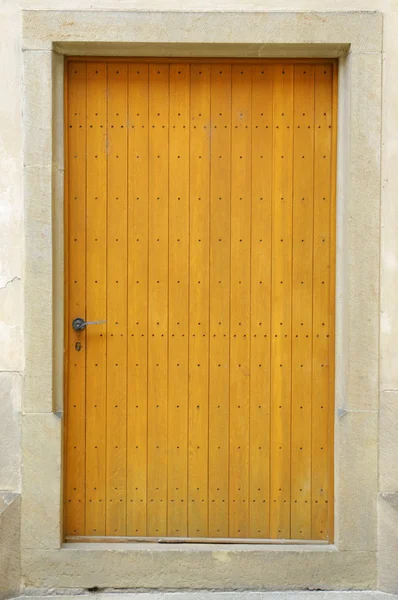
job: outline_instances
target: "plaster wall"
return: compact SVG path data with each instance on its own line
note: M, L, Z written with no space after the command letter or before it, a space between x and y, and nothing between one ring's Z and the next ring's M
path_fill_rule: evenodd
M371 365L373 371L377 355L369 356L361 343L361 329L355 341L362 362L357 381L351 380L351 388L338 391L340 406L347 410L345 427L355 436L355 428L367 428L371 445L379 443L379 464L374 464L374 452L365 453L361 447L342 447L340 460L364 466L373 473L378 467L378 477L370 489L371 499L364 499L361 492L344 508L349 522L356 510L369 511L369 502L378 504L378 539L355 539L356 553L340 562L336 555L325 587L343 589L348 579L354 587L374 587L398 593L398 462L397 458L398 404L398 311L396 297L398 285L398 205L396 198L398 187L398 0L285 0L282 4L274 0L247 2L243 0L225 1L186 0L183 11L301 11L378 10L383 12L383 107L381 124L369 114L369 131L358 138L357 144L374 145L377 153L377 129L382 129L381 259L380 314L380 363L375 366L380 374L366 392L366 407L356 393L363 381L362 373ZM25 371L24 301L25 267L22 174L23 167L22 152L24 133L22 123L22 58L21 9L82 10L146 10L179 11L182 7L178 0L107 0L99 0L94 3L89 0L3 0L0 7L0 75L3 83L0 95L0 311L0 489L19 493L21 489L20 472L21 449L20 431L22 390L20 383ZM27 407L25 443L36 456L45 451L44 443L51 444L60 420L51 413L53 406L45 404L40 411ZM148 561L161 572L167 568L159 554L148 551L136 562L121 549L110 551L97 548L98 560L103 567L104 577L113 569L122 574L124 567L136 569L138 582ZM26 572L37 574L31 581L28 576L25 584L34 586L39 577L44 585L59 556L45 549L26 555ZM41 150L46 139L46 123L43 121L42 136L37 141L37 154L33 152L26 174L25 184L40 181L43 169ZM215 553L211 559L203 554L197 576L217 588L217 568L224 555ZM37 505L37 531L28 532L36 547L40 537L41 510L40 486L51 486L59 465L54 464L54 473L46 474L33 492ZM377 281L364 282L352 310L359 314L370 298L378 298L379 288ZM252 555L254 573L248 573L260 588L270 584L261 567L261 557ZM68 584L68 575L82 559L85 548L70 548L64 584ZM302 556L302 566L312 559L314 572L322 568L322 559L313 554ZM239 566L232 553L228 563L232 588ZM369 244L367 260L378 262L378 249ZM39 307L37 318L46 331L46 307ZM377 74L377 66L364 73L358 65L357 78ZM370 221L357 221L359 227L372 229L372 215L366 213ZM301 584L301 567L298 561L296 574L290 579ZM47 231L43 228L37 231L38 248ZM59 530L54 532L49 544L59 545ZM379 320L369 324L377 338L379 331ZM179 552L174 552L175 565L186 558ZM44 417L46 424L35 435L35 427ZM372 555L377 549L378 553L377 575ZM38 371L36 383L39 398L41 373ZM32 66L32 76L40 78L41 74ZM364 569L370 574L367 582L363 580ZM286 581L286 571L280 582L280 588ZM352 208L361 211L360 202ZM43 99L37 98L37 110ZM51 414L39 416L34 411ZM46 438L39 438L47 430ZM361 562L363 568L355 572ZM368 296L363 293L368 285ZM303 553L295 548L291 552Z

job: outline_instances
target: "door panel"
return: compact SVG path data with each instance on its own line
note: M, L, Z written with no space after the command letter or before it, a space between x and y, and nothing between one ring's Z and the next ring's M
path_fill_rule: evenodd
M332 541L335 212L336 65L333 61L263 60L70 59L66 64L66 309L65 532L66 538L100 538L279 539ZM70 323L79 316L88 321L106 321L75 332Z

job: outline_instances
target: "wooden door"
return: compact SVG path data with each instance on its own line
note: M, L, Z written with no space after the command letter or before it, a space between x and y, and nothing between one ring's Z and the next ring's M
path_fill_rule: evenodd
M333 540L333 441L335 210L336 62L325 60L153 60L71 59L66 62L66 331L65 532L67 538L115 536L141 538ZM79 317L88 321L107 321L75 331L71 322Z

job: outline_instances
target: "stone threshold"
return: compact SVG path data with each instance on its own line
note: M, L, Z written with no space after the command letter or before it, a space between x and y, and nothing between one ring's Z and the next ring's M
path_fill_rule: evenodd
M144 590L140 591L134 590L121 592L116 590L97 591L94 587L92 590L73 590L77 593L70 594L70 590L49 590L42 594L37 593L41 590L25 590L25 595L18 596L15 600L52 600L56 597L66 600L184 600L398 600L398 595L391 594L378 591L276 591L269 592L263 591L223 591L201 590L196 591Z

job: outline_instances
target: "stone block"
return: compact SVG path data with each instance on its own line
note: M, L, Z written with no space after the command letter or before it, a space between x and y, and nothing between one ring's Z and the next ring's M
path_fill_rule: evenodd
M53 295L53 258L52 237L53 233L52 216L52 186L53 168L45 166L26 168L24 173L25 193L25 240L26 258L25 281L25 334L26 374L24 384L23 406L24 412L51 412L53 408L52 388L53 326L52 317Z
M57 42L53 45L56 51L69 56L100 56L129 57L133 55L139 57L200 57L219 58L234 57L257 58L261 57L272 58L339 58L349 50L349 44L323 43L300 44L294 43L289 44L213 43L162 43L154 42L149 44L143 43L102 43L96 42L88 44L83 42L72 43L64 42Z
M9 492L0 492L0 600L17 596L19 595L21 587L20 537L20 495Z
M61 419L53 413L35 414L30 413L23 416L23 428L22 432L23 444L22 528L21 542L22 548L59 548L61 543L62 527L62 510L61 491L62 483L61 470L62 426Z
M380 164L381 144L380 140L381 118L381 55L352 55L350 56L351 80L350 133L349 150L350 195L347 199L346 216L348 227L348 289L344 290L348 303L348 365L347 394L345 408L352 410L373 410L378 408L379 372L379 285L380 233Z
M374 589L376 584L376 564L374 552L338 552L332 547L319 546L308 548L293 546L288 548L278 547L269 547L214 545L157 545L144 544L69 544L59 550L27 550L23 552L23 573L26 587L53 588L81 587L151 589L259 590L316 589L344 590L351 589Z
M23 355L22 308L23 302L21 278L18 276L13 276L4 282L4 285L0 285L0 371L16 371L23 370ZM5 263L7 258L2 246L7 244L13 237L10 231L5 232L1 231L0 253Z
M378 532L378 589L394 594L398 594L398 492L392 493L381 493L378 500L379 531Z
M379 436L379 490L382 492L394 492L398 491L398 391L394 392L381 392L380 397Z
M377 412L348 412L337 418L336 435L335 444L338 476L336 480L336 544L339 550L376 551L377 543L377 508L378 418Z
M380 377L382 390L398 390L398 343L398 308L396 300L396 291L398 287L398 205L397 200L398 178L398 146L395 133L398 129L398 105L395 81L398 81L398 12L394 11L385 16L383 28L384 51L383 72L383 119L382 128L383 150L381 196L382 194L381 211L382 228L381 243L381 319L380 323L381 347Z
M0 490L19 491L21 486L21 419L20 415L21 405L21 381L22 377L20 373L14 373L0 372Z
M24 90L23 101L24 133L24 167L48 166L52 164L52 124L53 101L52 52L28 52L23 52L23 86Z
M279 12L261 11L246 12L240 11L190 12L122 11L118 12L102 11L66 11L23 11L23 48L34 50L52 50L54 42L111 42L140 44L145 43L200 43L301 44L345 44L357 52L374 52L381 51L382 35L382 15L374 12Z

